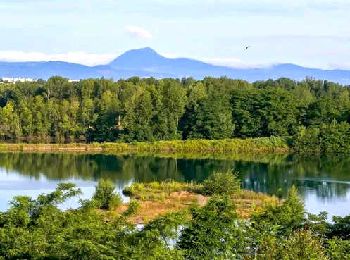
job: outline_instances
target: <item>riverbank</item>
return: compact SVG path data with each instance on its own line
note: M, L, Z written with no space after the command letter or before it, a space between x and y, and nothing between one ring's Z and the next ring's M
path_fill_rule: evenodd
M16 144L10 144L4 143L0 144L0 151L6 152L10 151L33 152L85 152L108 153L121 153L125 152L134 153L157 153L161 154L184 153L200 153L198 154L212 153L220 154L233 153L287 153L291 151L287 141L285 138L277 137L265 137L263 138L231 139L219 140L188 140L184 141L180 140L170 141L143 142L123 143L118 142L114 143L96 143L86 144L82 143L62 144L28 144L24 143Z

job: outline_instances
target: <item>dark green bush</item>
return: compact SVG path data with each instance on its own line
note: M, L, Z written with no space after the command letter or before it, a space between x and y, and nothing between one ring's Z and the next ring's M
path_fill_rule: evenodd
M255 228L261 231L272 230L278 234L290 234L294 231L302 227L305 222L305 212L303 203L300 198L298 194L297 190L294 186L289 190L287 199L280 205L273 206L269 206L263 211L257 214L252 217L252 221Z
M115 208L121 205L122 201L119 195L115 193L115 186L113 182L109 180L107 180L101 179L98 184L92 199L95 204L95 206L99 208L100 209L110 210Z
M350 124L343 122L339 124L335 121L329 124L322 124L316 127L314 126L308 128L300 127L298 133L294 136L293 143L293 147L297 152L306 153L350 153Z
M204 181L203 186L202 193L208 195L209 195L232 194L240 191L240 181L237 176L233 173L229 171L230 172L223 173L217 172L212 174L208 179Z

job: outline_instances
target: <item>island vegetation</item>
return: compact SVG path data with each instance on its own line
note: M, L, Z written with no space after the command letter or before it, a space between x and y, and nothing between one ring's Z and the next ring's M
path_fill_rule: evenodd
M349 87L326 81L307 79L299 82L283 78L276 80L260 81L252 83L224 78L207 78L203 80L185 79L149 79L132 78L115 82L111 80L101 79L92 79L72 82L60 77L53 77L46 81L29 82L0 85L0 139L5 143L99 143L83 149L148 150L167 151L171 150L188 151L213 150L217 152L230 151L294 151L304 153L346 153L350 151L350 108ZM25 146L2 146L3 149L19 149ZM54 150L62 146L52 146Z
M0 259L350 259L350 217L335 217L332 222L327 222L327 214L314 215L306 213L294 187L290 190L286 199L282 200L265 195L241 190L239 181L233 173L215 173L201 184L172 182L134 183L123 191L131 198L130 203L123 203L119 195L115 193L113 182L106 180L100 181L92 198L88 200L82 200L78 209L60 210L61 203L80 194L80 190L72 184L66 183L59 184L56 190L48 194L43 194L35 199L23 196L15 197L7 211L0 213ZM157 207L151 207L153 202Z

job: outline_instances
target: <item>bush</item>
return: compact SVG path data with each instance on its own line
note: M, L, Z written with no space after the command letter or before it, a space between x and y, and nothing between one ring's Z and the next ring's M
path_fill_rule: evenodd
M295 232L288 237L282 244L279 250L280 256L277 258L282 259L297 259L312 260L316 259L320 260L324 260L328 259L325 254L325 251L319 239L313 235L310 231L301 230Z
M327 249L328 254L330 258L330 259L339 260L350 259L350 240L332 239L327 241L328 248Z
M302 227L305 221L305 212L304 205L298 194L297 190L294 186L289 190L287 199L281 205L273 206L269 206L262 212L258 213L252 217L252 221L255 228L261 231L268 230L272 230L277 231L278 234L290 234L294 231Z
M298 133L294 136L293 147L297 152L306 153L349 153L350 151L350 126L347 122L338 123L335 121L330 124L323 124L318 127L313 126L308 128L300 127Z
M140 206L140 205L137 200L132 200L129 204L128 208L123 214L123 216L127 217L130 216L135 215L137 212Z
M247 247L245 242L243 228L239 223L234 205L229 197L225 197L214 196L203 208L193 208L191 213L192 217L190 223L185 227L180 236L177 245L178 249L184 250L187 259L237 259L237 252L244 251Z
M336 237L342 239L346 240L350 240L350 214L349 216L341 217L333 217L333 221L334 223L330 226L329 231L327 235L330 238Z
M293 142L292 140L294 150L300 153L320 153L320 129L316 127L305 128L304 126L299 128L298 132L294 135Z
M98 184L96 188L95 193L92 198L96 206L100 209L110 210L115 208L121 205L122 201L122 200L119 195L115 193L115 186L113 182L109 180L107 180L101 179Z
M228 194L232 194L240 191L240 181L234 173L230 172L223 173L217 172L212 175L206 180L205 181L204 180L202 193L206 195L213 195Z

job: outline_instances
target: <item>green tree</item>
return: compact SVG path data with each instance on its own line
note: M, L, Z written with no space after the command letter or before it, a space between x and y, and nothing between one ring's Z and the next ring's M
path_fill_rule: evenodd
M101 179L98 184L92 199L98 208L102 209L111 210L117 207L122 203L121 199L119 195L115 193L115 186L112 181L108 180Z
M183 135L184 139L223 139L232 137L234 129L234 126L232 118L232 113L228 98L224 96L213 93L209 93L207 98L203 99L198 102L198 106L195 106L193 112L189 116L184 124Z
M11 140L15 140L21 136L22 132L22 130L20 124L20 119L18 115L15 110L15 106L14 103L10 102L0 110L0 132L2 136L3 139Z
M270 230L277 233L279 235L286 235L290 234L294 231L302 227L305 221L305 212L303 203L300 198L298 194L297 189L293 186L289 191L286 200L280 205L273 206L269 206L262 212L257 214L252 217L252 221L255 228L262 231L266 230Z
M244 230L237 220L237 216L234 205L228 197L222 198L214 198L209 201L207 205L202 208L193 209L192 214L192 219L188 226L182 231L177 247L180 249L184 250L187 259L237 259L245 250L247 245L244 236Z
M229 172L224 173L216 172L218 173L213 173L208 179L204 181L203 186L203 193L209 195L232 194L240 191L240 181L235 174L229 171Z
M153 140L153 133L151 123L154 111L153 110L151 95L149 91L145 90L141 90L135 94L130 101L126 106L126 112L124 120L124 125L126 132L126 140L148 141Z

